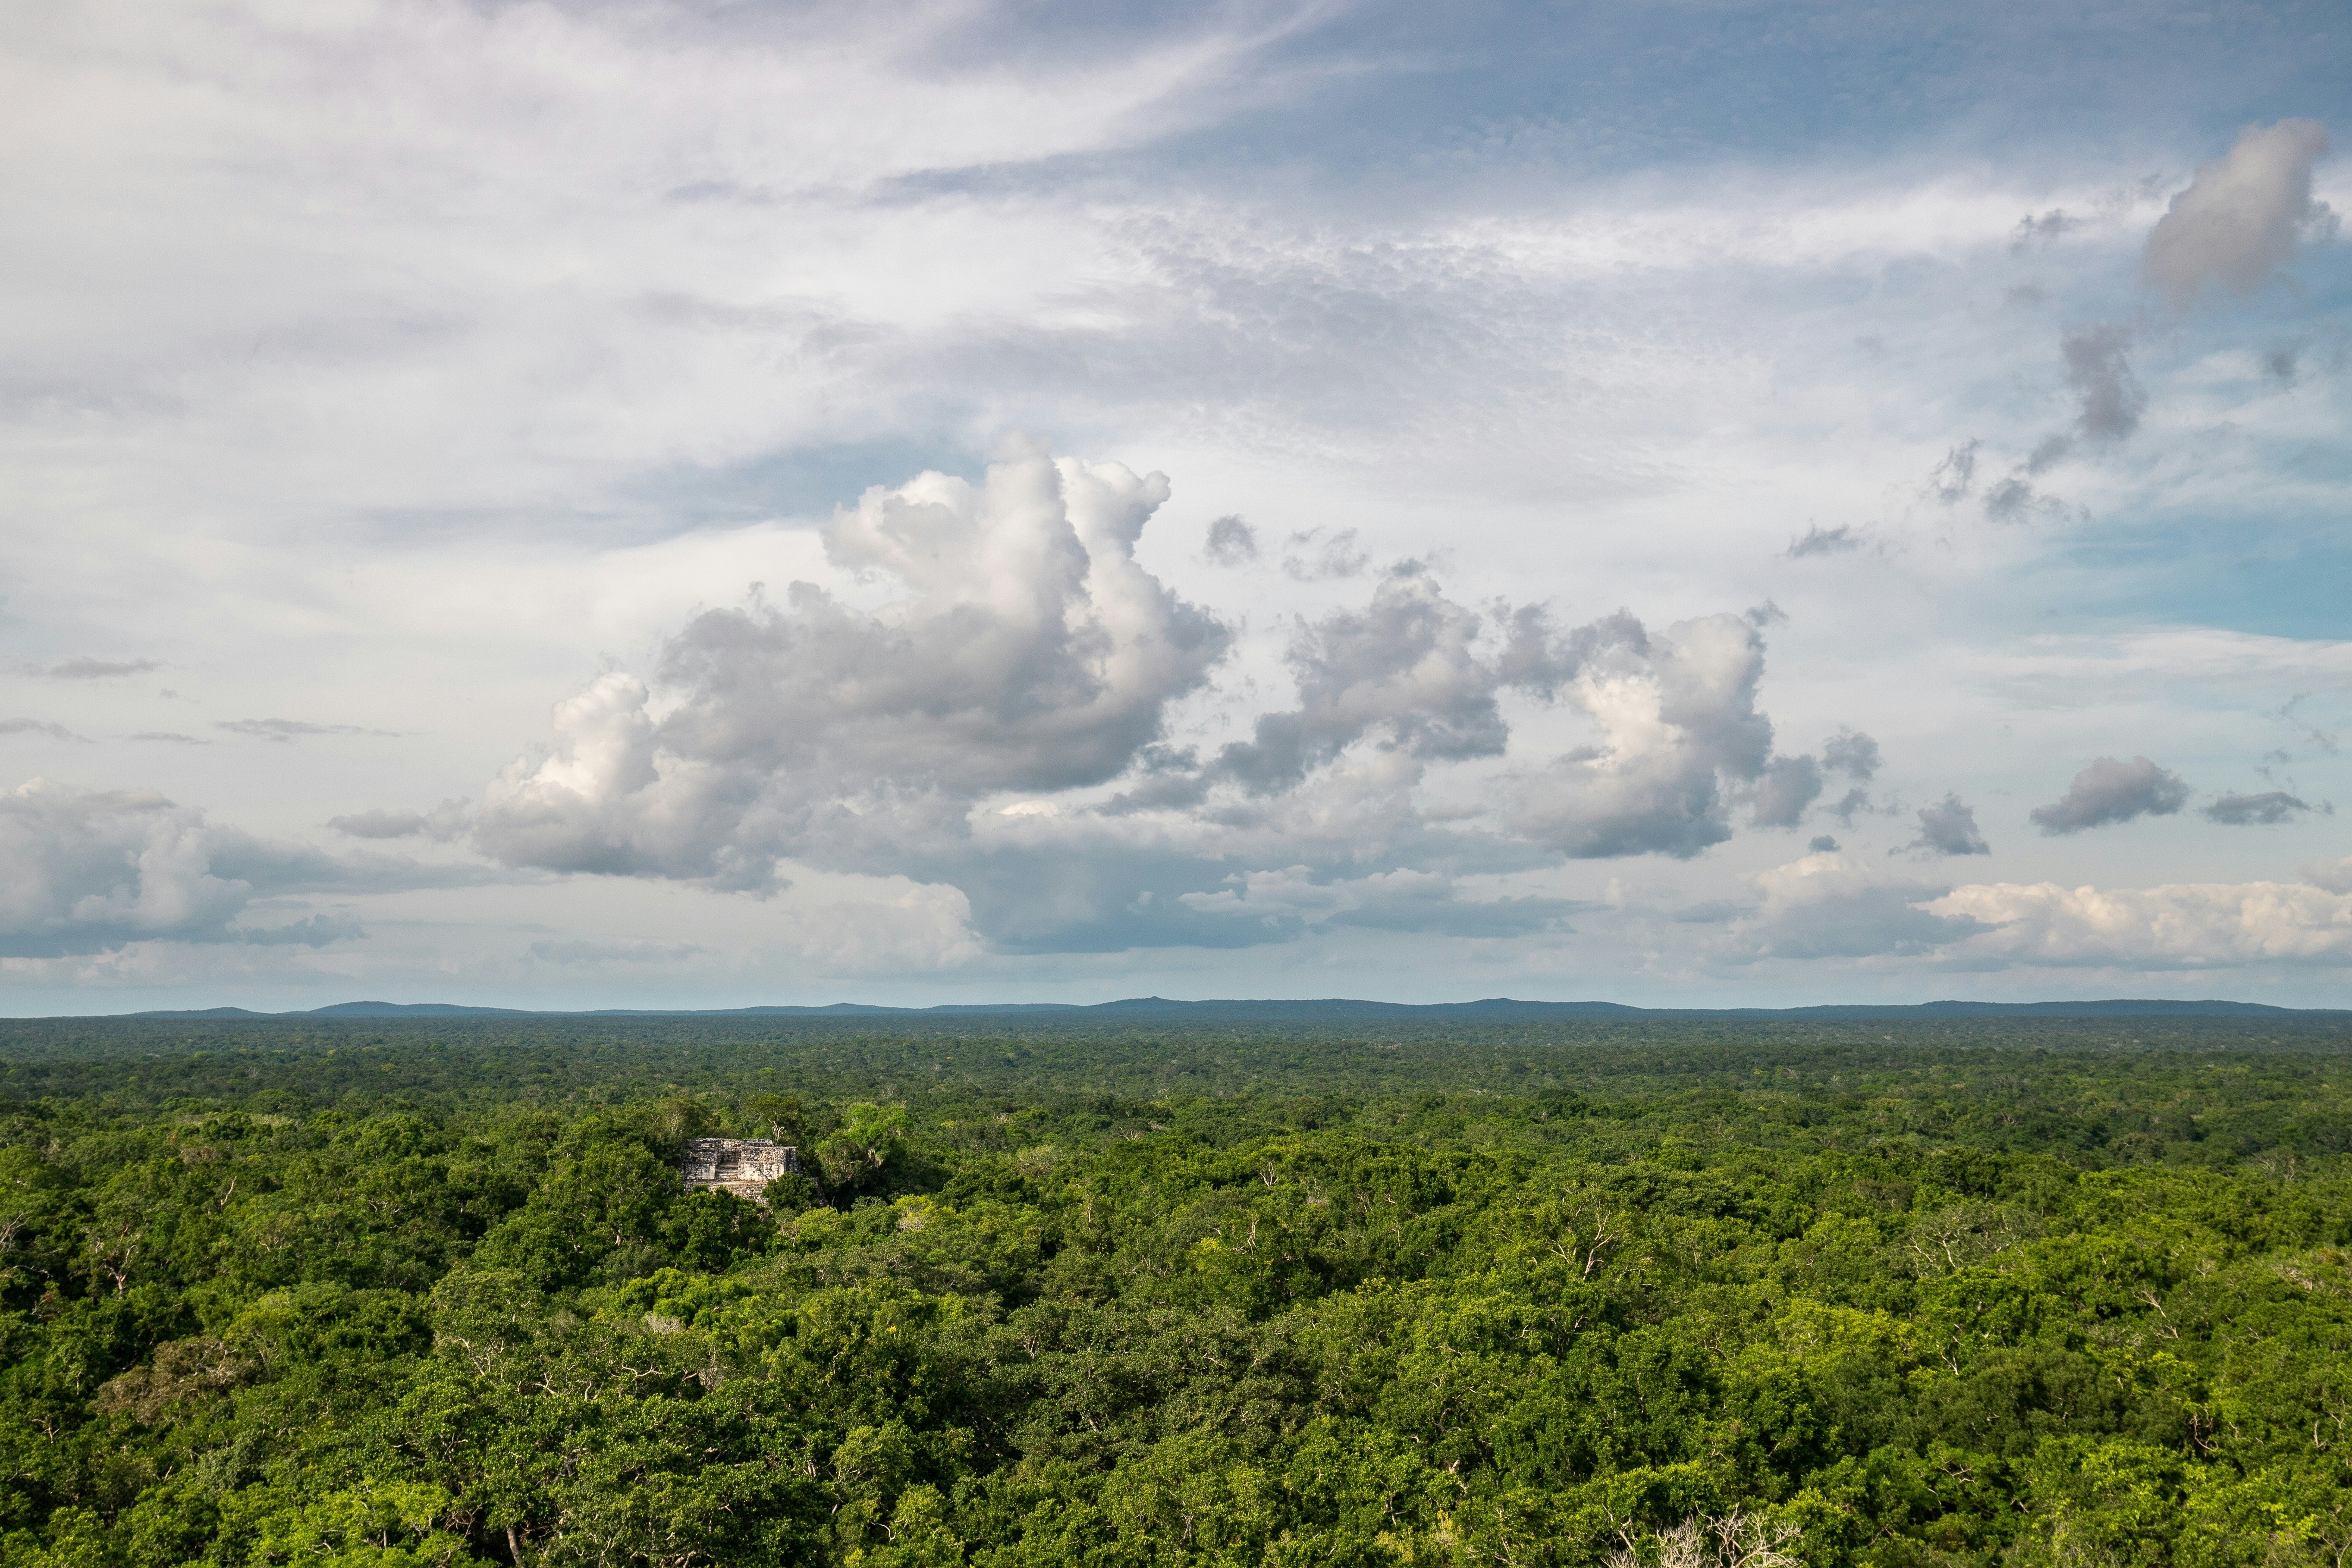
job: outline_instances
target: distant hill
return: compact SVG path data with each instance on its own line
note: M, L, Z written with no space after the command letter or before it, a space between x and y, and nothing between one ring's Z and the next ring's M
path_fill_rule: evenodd
M1864 1022L1880 1020L2026 1017L2085 1019L2126 1018L2273 1018L2352 1016L2346 1009L2297 1009L2225 1000L2182 1001L2143 999L2013 1003L1941 1001L1917 1005L1825 1005L1788 1008L1647 1008L1599 1001L1554 1003L1493 998L1460 1003L1412 1005L1337 998L1315 1000L1172 1000L1154 996L1089 1005L1042 1003L945 1005L919 1009L844 1002L823 1005L768 1005L727 1009L606 1009L553 1012L431 1003L409 1004L362 1001L272 1015L236 1007L143 1012L131 1016L155 1019L684 1017L920 1017L1024 1015L1071 1019L1329 1024L1385 1019L1570 1020L1591 1021L1654 1019Z

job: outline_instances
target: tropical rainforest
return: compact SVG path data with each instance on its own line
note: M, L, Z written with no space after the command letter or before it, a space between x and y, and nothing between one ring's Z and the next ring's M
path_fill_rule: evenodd
M16 1020L0 1033L0 1564L840 1564L845 1567L1220 1564L2271 1565L2352 1563L2352 1032L2340 1019L1154 1026L1044 1020ZM756 1201L680 1185L684 1139L778 1136L803 1163Z

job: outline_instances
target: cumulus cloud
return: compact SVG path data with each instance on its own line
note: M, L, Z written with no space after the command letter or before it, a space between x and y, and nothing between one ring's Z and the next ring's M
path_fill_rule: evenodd
M1251 563L1258 558L1259 549L1255 531L1240 515L1227 515L1213 520L1207 531L1204 549L1208 559L1219 565L1233 567Z
M961 836L970 803L994 791L1056 791L1116 778L1160 734L1169 703L1199 686L1227 648L1226 628L1170 591L1135 561L1136 539L1169 492L1165 477L1033 454L993 464L982 485L932 472L896 489L875 489L824 527L824 546L835 565L886 580L904 595L877 611L859 610L809 583L793 584L782 606L763 602L700 615L664 648L655 689L633 675L609 673L557 708L555 740L504 769L487 790L474 834L483 849L510 866L677 877L741 889L768 886L781 855L854 857L888 844Z
M1216 770L1262 795L1285 789L1376 728L1389 745L1421 760L1499 755L1508 734L1496 705L1496 689L1511 677L1487 663L1476 647L1485 622L1474 612L1451 601L1426 573L1412 568L1392 573L1380 583L1363 611L1341 610L1300 629L1288 655L1300 699L1296 710L1261 715L1249 741L1229 743L1220 752ZM1531 684L1553 678L1538 655L1528 653L1519 683Z
M152 791L83 791L37 780L0 795L0 956L45 958L109 951L134 942L245 942L315 945L357 934L357 927L325 915L274 927L246 927L239 918L251 900L263 894L410 885L447 879L450 875L385 864L354 866L336 861L303 846L267 840L206 821L204 814Z
M2352 894L2327 891L2315 885L2256 882L2244 884L2185 884L2138 889L2064 889L2053 883L1966 885L1924 905L1928 911L1946 918L1972 921L1992 930L1968 942L1962 951L1971 956L2040 965L2112 966L2159 970L2202 969L2269 963L2352 964Z
M1919 834L1901 848L1927 855L1962 856L1990 854L1990 847L1976 824L1972 807L1961 803L1955 794L1948 793L1942 801L1918 809Z
M1837 853L1833 843L1816 839L1814 853L1752 879L1762 900L1755 910L1734 921L1726 937L1726 952L1735 961L1920 954L1986 929L1970 918L1935 913L1918 906L1946 891L1946 887L1895 879Z
M2305 800L2281 790L2258 793L2221 795L2200 810L2200 814L2215 823L2229 826L2273 826L2291 820L2295 816L2312 809Z
M2224 158L2200 167L2190 184L2176 195L2148 237L2142 259L2143 278L2178 307L2187 308L2210 284L2245 294L2258 287L2294 255L2299 240L2333 233L2336 215L2312 196L2312 165L2330 149L2325 128L2313 120L2293 120L2245 131Z
M1511 817L1517 831L1573 858L1656 853L1688 858L1728 837L1729 784L1752 784L1764 776L1771 759L1772 724L1755 706L1763 666L1763 645L1755 626L1728 614L1682 622L1654 637L1628 616L1582 629L1558 694L1600 727L1601 743L1564 756L1524 787Z
M2315 862L2304 868L2301 874L2304 881L2338 894L2352 894L2352 856L2338 860Z
M2176 815L2188 801L2190 792L2188 784L2144 755L2125 762L2108 756L2096 759L2077 774L2066 794L2059 800L2032 810L2028 816L2046 836L2070 835L2094 827L2126 822L2143 816Z
M1765 612L1703 617L1655 634L1626 612L1563 630L1539 605L1484 614L1452 601L1424 566L1405 561L1379 576L1366 599L1297 623L1286 658L1296 697L1214 749L1168 736L1172 704L1202 686L1227 647L1227 629L1143 571L1133 546L1168 489L1163 478L1034 454L994 465L982 485L930 474L838 513L821 537L831 560L897 595L863 609L811 584L697 617L666 645L650 677L610 671L557 707L553 737L491 780L470 822L473 843L509 867L685 879L720 889L773 891L785 866L902 878L960 900L953 926L1007 952L1253 944L1300 931L1356 925L1475 935L1540 929L1565 910L1542 900L1458 899L1444 878L1529 868L1555 856L1693 855L1729 836L1735 808L1769 826L1793 826L1824 787L1817 759L1773 755L1771 722L1757 707ZM1431 767L1502 758L1511 736L1498 698L1512 689L1593 721L1596 742L1502 776L1499 799L1427 811L1416 795ZM436 831L425 814L386 810L335 819L346 835L388 838ZM1244 880L1266 865L1295 867L1317 893ZM1867 775L1875 747L1849 736L1846 765ZM437 832L455 833L462 815L450 805Z

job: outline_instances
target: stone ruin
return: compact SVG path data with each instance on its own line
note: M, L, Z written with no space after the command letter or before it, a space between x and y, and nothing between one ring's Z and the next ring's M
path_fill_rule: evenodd
M705 1138L686 1140L681 1174L687 1191L717 1188L756 1202L763 1202L766 1184L782 1175L802 1173L796 1147L765 1140Z

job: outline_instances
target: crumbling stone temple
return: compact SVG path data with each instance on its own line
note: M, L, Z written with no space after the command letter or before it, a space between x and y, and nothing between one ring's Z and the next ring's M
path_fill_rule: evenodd
M703 1138L686 1141L681 1173L687 1191L716 1187L756 1202L762 1201L766 1184L782 1175L802 1173L796 1147L764 1140Z

